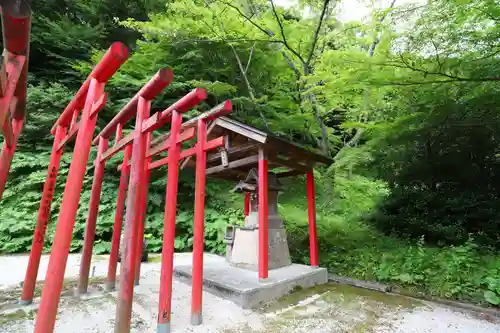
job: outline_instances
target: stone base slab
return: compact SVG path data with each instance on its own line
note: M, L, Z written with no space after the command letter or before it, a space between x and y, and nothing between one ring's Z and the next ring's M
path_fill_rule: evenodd
M307 288L327 283L328 279L327 269L323 268L315 268L305 265L293 264L289 266L276 269L270 270L268 279L264 280L259 280L257 272L231 266L224 257L213 258L212 255L210 259L204 262L204 274L203 278L204 289L208 292L215 295L232 301L244 309L253 308L269 303L286 295L298 287L303 288ZM192 277L192 265L177 265L174 270L174 275L183 282L190 284Z

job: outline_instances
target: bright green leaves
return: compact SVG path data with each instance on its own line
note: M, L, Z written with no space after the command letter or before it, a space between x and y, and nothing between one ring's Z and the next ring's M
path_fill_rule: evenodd
M500 305L500 279L498 279L498 276L489 276L485 278L485 283L488 289L484 293L484 297L487 302L493 305Z
M494 292L490 290L484 292L484 297L487 302L493 305L499 305L500 303L500 296L498 295Z

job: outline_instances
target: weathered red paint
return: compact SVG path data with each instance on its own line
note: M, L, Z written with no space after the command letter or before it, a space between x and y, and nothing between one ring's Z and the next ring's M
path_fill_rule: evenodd
M4 142L2 150L0 154L0 200L1 200L5 187L8 177L8 175L13 157L15 151L17 146L17 141L20 134L22 130L23 124L24 119L13 119L12 122L13 136L13 140L12 144L9 148L5 142Z
M248 216L250 212L250 192L245 192L244 203L244 216Z
M169 68L162 68L151 78L149 82L144 85L136 94L115 116L104 128L98 135L107 138L112 135L119 123L124 124L134 116L139 98L142 97L146 100L152 100L166 88L173 80L173 71ZM93 143L97 144L97 136Z
M205 173L206 165L206 152L205 148L207 137L207 126L205 118L198 120L196 152L196 168L195 191L194 224L193 254L192 277L192 290L191 313L191 323L194 325L200 325L202 322L202 299L203 277L203 263L204 241L204 224L205 202L205 193L206 177Z
M7 73L8 73L7 84L3 93L3 96L0 97L0 129L4 130L3 129L4 122L8 119L8 113L13 110L12 114L16 111L18 98L15 94L17 86L20 80L21 74L26 63L26 57L8 52L3 56L7 57L6 58L5 63L1 65L4 66ZM11 111L11 106L16 107ZM17 103L13 106L12 103Z
M23 55L28 54L30 33L30 21L31 9L28 2L24 1L2 1L1 7L2 20L3 42L4 48L10 52Z
M108 140L100 137L97 156L94 163L94 175L90 199L85 231L84 240L80 266L79 279L77 291L80 295L87 292L90 267L95 234L97 217L98 213L104 174L105 163L100 161L102 153L108 148Z
M130 170L129 161L132 151L132 146L126 146L124 153L123 162L121 166L121 170L120 181L118 190L114 224L113 228L112 243L109 260L106 287L109 292L115 289L117 264L119 252L121 232L122 228L123 215L125 207L125 202L127 194L127 189L129 181Z
M258 172L258 179L259 183L258 186L259 234L259 260L258 264L259 268L259 279L268 279L268 162L264 151L262 149L259 151Z
M26 102L27 80L28 67L29 47L31 20L31 10L29 4L24 1L10 1L12 2L4 1L2 4L2 10L1 14L2 18L3 43L4 49L13 54L25 56L25 65L23 66L16 86L15 93L17 100L16 108L12 114L12 119L24 119L26 111Z
M57 175L59 170L60 160L63 153L62 149L57 149L59 143L66 134L67 128L58 126L53 144L46 180L43 187L42 198L40 202L35 230L27 269L24 281L21 302L24 304L30 304L33 299L39 265L43 247L45 234L50 217L51 207L51 203L53 199L55 188Z
M175 233L176 213L179 168L180 146L179 139L182 120L182 114L175 110L172 113L172 122L170 134L171 141L171 146L169 149L169 157L167 181L163 240L162 259L160 285L158 322L157 331L160 333L170 332L171 303L172 291L173 264Z
M52 127L51 132L53 135L58 125L65 126L69 126L75 109L81 109L84 105L91 81L94 77L99 83L106 83L116 72L123 63L127 60L129 55L128 48L122 42L114 42L104 55L83 84Z
M56 318L57 310L63 283L64 275L72 237L72 235L88 159L93 134L97 120L96 116L90 117L94 102L98 100L103 93L104 84L95 79L92 79L90 85L84 107L81 122L81 127L78 133L72 160L68 175L53 243L46 278L44 285L40 306L35 326L34 333L48 333L53 332Z
M307 173L306 179L307 183L308 209L308 220L309 232L310 254L310 262L311 266L316 267L319 265L318 254L317 234L316 221L315 193L314 178L314 174L312 170Z
M144 177L146 152L146 133L141 132L142 122L149 117L151 102L140 96L137 105L137 114L134 132L134 141L132 147L131 169L128 190L124 238L124 247L122 251L120 277L120 284L115 321L115 333L126 333L130 332L130 324L131 320L136 259L137 248L139 235L138 232L141 217L140 210L142 198L141 194L143 186Z
M138 235L138 242L136 250L136 261L137 259L136 267L134 283L135 285L139 284L143 249L145 221L147 213L148 192L149 190L150 174L149 165L151 161L151 157L146 157L144 165L144 171L143 175L141 196L140 215L140 221ZM152 133L146 133L146 149L148 149L150 145Z
M13 125L10 110L7 114L7 119L5 120L3 125L4 141L7 146L7 147L11 147L13 145L14 141ZM9 108L11 110L15 110L15 109L17 102L17 98L13 97L12 101Z
M5 139L0 157L0 201L3 194L10 170L11 162L17 146L17 140L22 130L25 116L26 104L27 76L31 19L30 18L30 7L28 3L23 3L4 1L1 10L4 53L3 51L4 61L2 68L6 85L4 86L0 95L0 130L5 132Z

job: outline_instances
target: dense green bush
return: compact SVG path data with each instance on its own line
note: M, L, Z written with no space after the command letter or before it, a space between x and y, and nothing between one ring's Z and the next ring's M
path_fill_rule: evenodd
M49 151L40 152L36 158L32 153L26 151L21 147L12 163L11 178L0 205L0 253L11 253L28 252L30 249L49 158ZM224 252L223 238L226 224L241 223L242 209L232 208L232 201L235 197L229 193L231 183L209 181L206 189L205 232L205 247L207 251L219 253ZM113 158L107 163L97 221L94 253L109 253L111 245L110 241L112 236L119 176L116 171L118 158ZM162 245L165 198L165 173L161 170L153 173L148 199L148 212L145 228L145 236L148 241L148 250L155 252L161 251ZM193 193L193 172L188 171L181 173L179 186L178 209L176 229L175 250L180 251L190 251L192 244L192 231L194 198ZM70 251L77 252L82 248L92 179L91 167L85 179L75 224ZM52 243L60 205L72 154L63 155L52 207L50 221L46 235L45 251L49 251ZM95 159L95 151L92 151L89 160ZM19 200L19 193L23 193L23 199Z
M500 220L500 212L497 206L498 198L495 193L482 192L476 193L471 191L465 192L459 192L446 190L424 191L417 189L394 189L386 201L382 202L370 220L383 232L399 236L404 238L409 237L416 239L423 235L429 243L440 245L455 244L464 244L471 234L479 244L500 248L500 227L494 222Z
M409 289L415 292L433 296L471 301L481 304L499 305L500 301L500 258L493 252L480 248L470 239L466 239L463 245L439 247L430 246L422 236L418 241L404 240L384 235L363 219L374 209L379 201L387 196L387 190L381 184L359 176L350 178L337 176L333 210L329 205L318 205L318 240L320 251L320 264L325 267L332 273L367 280L375 280ZM306 209L297 206L296 202L302 202L299 195L294 202L282 202L291 254L294 261L309 263L309 244ZM325 202L324 193L319 192L319 203ZM305 200L304 192L301 199Z

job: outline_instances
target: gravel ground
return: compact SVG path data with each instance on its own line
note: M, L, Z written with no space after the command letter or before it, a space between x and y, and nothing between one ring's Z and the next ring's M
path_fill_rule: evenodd
M496 318L458 311L431 303L418 301L403 297L379 293L337 284L327 285L297 292L268 307L252 311L239 308L231 302L207 293L203 295L204 325L194 327L189 324L191 286L174 280L172 307L172 332L215 333L358 333L362 332L381 333L491 333L500 331L500 322ZM104 333L112 332L116 306L116 293L106 293L94 286L93 291L83 299L72 297L62 297L57 320L55 333ZM135 290L131 333L156 333L156 323L160 269L160 262L151 262L143 265L141 283ZM27 308L0 307L0 333L23 333L32 332L38 299L35 299L35 305ZM9 273L0 274L0 295L17 298L18 287L24 276L24 271L27 264L27 256L0 257L0 267L8 267ZM66 278L73 278L77 277L80 255L70 255L66 271ZM93 261L95 277L105 276L107 265L106 256L96 256ZM190 254L176 254L175 264L184 264L191 261ZM43 279L49 258L45 257L42 259L40 279ZM210 260L213 256L207 255L204 260Z

